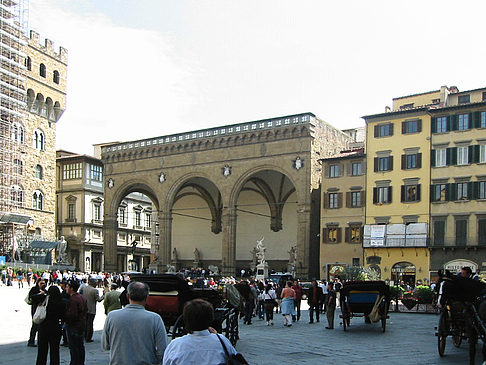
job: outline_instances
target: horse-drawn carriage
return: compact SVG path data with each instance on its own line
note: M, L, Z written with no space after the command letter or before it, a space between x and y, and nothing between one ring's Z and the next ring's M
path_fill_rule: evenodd
M354 317L364 317L366 323L381 321L382 331L385 332L390 300L390 293L389 286L383 281L353 281L344 283L340 291L340 302L342 314L340 316L345 331L350 325L350 319Z
M211 326L224 335L235 345L239 337L238 322L239 309L238 304L240 300L236 290L230 290L226 300L217 290L208 288L191 288L183 278L173 274L159 274L157 275L132 275L131 280L146 283L149 287L150 291L146 304L146 309L154 312L160 315L164 322L168 334L172 336L172 339L185 335L184 322L182 312L185 303L196 298L203 299L211 303L214 309L214 321Z
M483 356L483 360L486 360L486 328L484 323L486 312L486 303L484 300L486 292L486 284L482 282L470 279L452 276L449 272L447 276L442 276L439 283L439 292L438 303L441 308L441 313L439 319L439 324L436 328L436 335L438 339L438 350L440 357L445 355L446 341L448 336L452 337L454 346L459 347L464 339L467 339L469 343L469 352L470 364L474 364L475 360L476 346L478 338L482 340L483 344L482 350Z

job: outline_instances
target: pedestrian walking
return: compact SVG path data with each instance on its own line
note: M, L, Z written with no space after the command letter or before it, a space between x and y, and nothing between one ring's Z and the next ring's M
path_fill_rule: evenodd
M271 283L268 283L266 287L265 288L263 295L266 320L266 324L267 326L271 325L273 326L274 325L273 320L273 315L274 307L277 305L276 300L276 294Z
M72 281L66 284L66 291L70 296L66 313L66 330L70 352L71 358L70 365L84 365L85 359L85 350L84 341L86 324L87 312L88 311L86 298L78 293L79 285L78 281Z
M281 312L284 317L284 326L291 327L292 325L292 321L291 316L296 315L295 308L294 304L295 292L291 287L292 285L292 281L287 281L286 287L282 291L281 298L282 296Z
M17 278L19 289L22 288L23 288L23 284L24 274L22 269L20 267L17 271Z
M295 320L299 321L301 316L301 302L303 291L302 287L298 281L294 281L294 286L293 284L292 288L295 292L295 297L294 301L296 312L296 318L292 318L295 323Z
M44 300L46 293L45 291L46 283L42 278L39 278L36 283L34 287L30 289L28 296L31 304L31 317L33 318L34 314L36 311L38 305ZM35 341L36 335L38 331L38 325L32 321L32 324L29 337L28 344L29 347L36 347Z
M327 312L326 314L328 322L328 327L327 325L326 329L333 329L334 327L334 316L336 305L336 293L334 290L332 281L331 283L330 281L328 285L327 306Z
M317 322L319 322L319 302L321 301L322 297L322 289L317 285L317 281L313 279L312 284L312 286L308 291L309 318L309 324L315 323L314 322L314 321L313 315L315 311L316 321Z
M36 365L46 365L48 352L50 356L50 365L59 365L60 361L59 349L61 337L61 324L65 316L66 306L62 299L60 289L56 286L50 286L47 292L48 302L46 310L47 314L45 320L39 325L38 340L38 349Z
M92 335L93 337L93 325L96 314L96 307L97 303L103 301L103 296L100 296L97 287L99 281L95 278L90 278L89 285L85 287L82 295L86 298L88 310L87 313L86 326L85 335L85 339L87 343L93 342Z
M139 282L131 282L127 287L129 304L122 309L111 311L107 316L102 334L102 349L110 351L110 365L117 365L150 364L160 364L163 358L164 352L168 342L166 331L162 319L158 314L145 310L145 305L149 292L149 288L147 284Z

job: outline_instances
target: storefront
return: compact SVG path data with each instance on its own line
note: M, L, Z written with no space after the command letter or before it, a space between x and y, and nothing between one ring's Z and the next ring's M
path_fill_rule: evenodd
M408 262L398 262L392 266L391 271L391 279L394 283L399 284L403 283L411 285L415 284L416 280L416 267L412 263Z

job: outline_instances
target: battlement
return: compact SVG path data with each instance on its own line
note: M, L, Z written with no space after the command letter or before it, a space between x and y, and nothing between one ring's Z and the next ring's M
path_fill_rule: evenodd
M32 30L31 29L30 34L28 41L30 46L39 50L58 60L63 63L67 64L68 56L68 50L62 47L59 47L59 52L54 51L54 43L50 40L46 38L43 46L40 42L40 38L38 33Z

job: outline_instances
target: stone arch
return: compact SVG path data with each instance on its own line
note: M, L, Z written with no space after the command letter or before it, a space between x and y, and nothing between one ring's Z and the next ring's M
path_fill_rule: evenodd
M110 206L106 207L109 210L105 211L108 214L116 214L118 207L124 198L129 194L135 192L139 192L144 194L150 198L155 206L157 211L161 205L157 196L154 189L144 181L139 179L131 179L123 183L116 189L116 182L115 185L113 195L110 201Z

